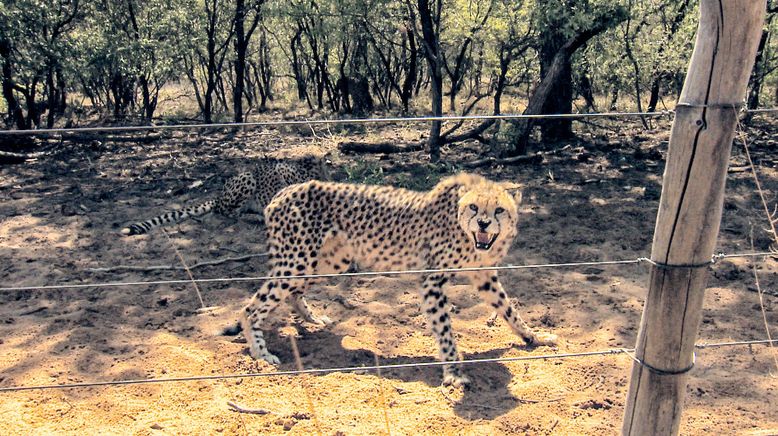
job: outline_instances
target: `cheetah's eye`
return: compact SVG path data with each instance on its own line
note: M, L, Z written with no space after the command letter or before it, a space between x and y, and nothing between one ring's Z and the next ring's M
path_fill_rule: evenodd
M479 211L478 210L478 207L474 204L470 204L469 207L469 208L475 212Z
M495 210L495 216L496 214L500 214L506 211L505 210L505 209L501 207L497 207Z

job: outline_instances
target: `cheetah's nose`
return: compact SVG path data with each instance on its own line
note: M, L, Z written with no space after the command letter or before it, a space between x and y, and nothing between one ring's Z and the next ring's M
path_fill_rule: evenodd
M481 231L485 231L491 223L491 221L489 220L484 220L478 219L480 220L477 220L478 225Z

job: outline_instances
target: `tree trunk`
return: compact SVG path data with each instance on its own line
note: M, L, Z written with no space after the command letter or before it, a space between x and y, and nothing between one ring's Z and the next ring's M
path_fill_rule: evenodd
M258 54L256 62L250 62L253 68L256 85L260 100L258 110L261 112L266 110L268 100L273 100L272 87L272 73L269 48L265 34L265 32L260 32Z
M442 116L442 64L439 36L439 28L436 24L436 20L440 19L441 0L437 1L437 18L433 17L429 0L418 0L419 17L422 29L424 53L429 65L429 73L431 93L431 106L432 116L438 117ZM441 120L432 121L428 142L428 149L431 161L435 162L440 159L440 150L441 142L440 138L441 126Z
M528 105L523 114L530 115L543 113L543 109L546 101L552 93L559 76L563 75L563 71L571 53L568 48L570 44L566 44L557 54L547 71L547 73L530 98ZM507 154L510 156L514 156L526 154L529 137L533 123L531 119L520 119L515 123L517 127L514 149Z
M36 91L38 87L38 78L34 77L31 84L24 92L28 113L27 112L26 129L30 129L34 126L40 126L40 115L41 115L38 104L36 102Z
M210 28L208 32L207 51L207 72L205 93L203 93L204 101L203 115L205 123L212 123L213 105L213 94L216 87L216 82L215 71L216 67L215 56L215 28Z
M618 8L614 13L601 15L598 20L593 23L592 27L573 36L564 43L557 52L550 63L542 80L530 98L527 107L523 113L527 115L543 114L545 109L563 104L560 98L568 94L554 89L560 87L565 88L564 83L560 86L559 82L566 79L570 73L570 59L574 52L595 36L626 19L626 13ZM526 154L529 137L533 123L531 119L520 119L514 123L516 129L514 135L514 148L507 153L512 156ZM548 99L555 98L555 102L547 104ZM552 136L559 133L549 132Z
M244 25L246 13L245 6L245 0L235 0L235 14L234 18L235 34L235 50L236 54L235 69L235 83L233 89L233 103L234 121L237 123L243 122L243 107L242 103L245 79L244 77L246 66L246 53L248 42L246 37Z
M12 121L16 124L16 128L20 130L26 129L25 119L24 114L20 105L14 94L14 82L12 73L11 56L11 49L10 42L6 39L0 39L0 56L3 62L2 67L2 90L3 96L6 101L8 114Z
M472 42L472 38L468 37L464 41L456 58L454 68L452 71L445 62L442 62L451 83L449 95L449 110L452 112L456 112L456 97L462 87L465 68L465 63L467 59L467 52Z
M156 105L156 98L151 96L151 93L147 77L143 74L139 76L139 84L141 89L142 103L142 112L143 118L145 122L150 123L153 117Z
M567 37L563 34L564 27L562 22L555 23L551 21L554 25L543 26L541 30L539 51L540 71L540 77L548 77L554 64L556 78L554 86L550 87L543 103L540 114L566 114L572 111L573 88L571 58L573 52L562 52L562 48L567 42ZM560 119L558 120L544 120L540 122L541 133L543 142L556 142L573 138L572 121L568 119ZM564 55L560 57L556 57L560 53Z
M400 96L403 110L406 114L409 110L409 104L412 97L413 89L417 76L418 49L415 38L415 35L412 27L414 23L410 22L405 28L407 38L403 41L407 43L407 62L408 66L405 72L405 77L403 82ZM403 49L405 53L406 51L405 45Z
M511 63L514 57L513 51L518 47L502 43L499 49L500 67L500 71L497 78L493 98L493 114L497 115L501 113L501 98L507 84L507 75ZM442 141L447 144L458 142L471 139L476 139L484 142L483 133L496 124L499 126L499 120L491 119L485 120L475 127L463 133L456 135L449 134L459 127L456 126L443 135Z
M204 5L207 20L206 33L207 40L206 45L206 69L205 87L203 94L203 117L206 124L212 122L215 105L215 100L221 96L214 93L219 93L220 79L223 67L223 64L229 43L234 31L234 28L231 22L229 27L230 33L221 43L218 43L219 17L219 6L217 0L205 0ZM223 94L221 98L225 100ZM226 105L226 101L222 103Z
M650 91L650 96L647 108L647 112L655 112L659 100L659 96L661 88L661 82L662 78L661 75L656 75L653 79Z
M609 106L608 105L610 111L616 111L617 107L619 92L618 86L614 85L611 90L611 97L610 101Z
M667 47L680 28L689 10L691 0L683 0L675 6L675 12L668 24L665 20L666 15L662 13L664 27L668 29L657 49L657 57L662 60ZM653 79L650 91L650 96L647 111L652 112L656 111L659 100L662 82L671 77L665 67L658 63L654 67Z
M253 74L256 90L255 99L258 95L260 101L259 104L258 111L262 112L266 110L267 95L264 86L263 82L261 78L260 67L256 62L251 61L249 64L251 66L250 70Z
M334 100L335 89L329 76L329 45L325 34L321 35L321 40L317 38L317 34L313 27L314 23L305 22L302 28L308 42L311 57L313 61L313 74L316 90L317 106L320 110L324 108L324 98L326 93L328 104L333 111L337 111L337 106Z
M57 99L54 78L54 59L49 58L47 61L48 65L46 73L46 90L47 94L46 98L48 110L46 120L46 128L52 128L54 124L56 101Z
M439 74L440 70L435 71L431 71L431 106L432 116L438 117L442 116L442 75ZM440 143L441 121L437 120L432 122L429 139L428 140L428 147L431 161L438 161L440 157Z
M747 109L754 109L758 107L760 103L760 99L759 95L761 91L767 67L764 54L767 42L769 38L770 34L769 30L763 30L759 43L756 56L754 67L749 80L749 89L747 97ZM753 117L753 113L747 112L743 117L743 123L749 123Z
M586 112L596 111L596 105L591 81L589 78L588 73L581 74L580 82L579 86L580 94L584 99L586 104Z
M58 64L55 73L56 80L57 86L57 96L56 113L59 115L63 115L67 106L67 84L66 84L62 68L62 66Z
M630 61L633 67L635 96L637 109L638 112L643 112L642 103L640 84L640 67L638 62L633 53L632 46L633 39L630 35L629 28L630 30L630 23L631 17L627 20L624 40L625 44L625 54ZM645 129L649 127L646 118L641 116L641 121Z
M298 49L301 48L301 36L303 31L298 24L298 28L293 36L290 43L290 48L292 59L292 67L297 89L297 93L299 101L307 101L309 108L313 108L308 95L306 79L302 72L302 67L300 57L298 53Z

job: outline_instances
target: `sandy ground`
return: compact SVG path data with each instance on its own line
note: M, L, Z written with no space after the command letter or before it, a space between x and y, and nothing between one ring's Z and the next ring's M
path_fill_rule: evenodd
M469 390L441 388L439 367L295 377L274 377L0 393L0 433L201 434L535 434L618 434L632 361L625 354L557 360L491 363L464 368L474 382ZM229 176L261 154L324 152L335 148L330 133L270 132L264 135L181 135L146 144L109 142L62 146L51 156L24 165L0 166L0 287L186 278L182 271L130 271L92 272L88 269L124 265L177 265L176 249L189 264L264 251L263 234L251 218L183 224L170 229L170 240L161 232L126 239L117 234L123 223L209 196ZM257 286L253 282L200 284L205 305L217 307L204 314L192 284L0 292L0 387L129 379L273 371L267 364L252 361L241 342L214 333L235 319L234 314ZM537 165L484 169L483 175L526 183L519 235L507 261L515 264L593 260L632 259L649 254L667 144L667 125L646 133L624 124L606 132L582 132L583 141ZM563 338L558 348L527 348L502 321L488 327L489 310L466 285L456 282L447 290L458 311L453 317L459 347L466 358L539 355L633 346L646 290L648 269L643 265L505 271L501 277L530 325ZM373 277L331 281L315 289L309 297L315 309L336 321L326 329L300 324L288 328L289 318L282 309L268 343L283 361L280 370L295 369L288 335L296 334L305 368L407 363L434 361L435 345L426 328L413 277ZM682 434L778 434L778 413L775 408L778 371L766 346L700 350L689 380L681 430ZM730 259L712 267L699 342L765 339L765 328L748 259ZM765 219L740 147L735 145L718 250L729 253L750 251L749 233L752 227L757 251L769 248ZM774 203L778 184L773 127L762 124L750 132L768 198ZM411 180L424 172L422 154L368 158L367 166L380 167L386 182ZM261 275L265 270L262 258L194 269L196 278ZM762 288L776 293L778 265L770 259L757 261ZM480 146L472 144L444 152L444 160L454 164L473 159ZM355 131L353 137L418 137L421 131L385 129L381 131ZM765 295L766 316L778 337L777 296ZM270 412L264 415L235 413L228 408L227 401ZM336 166L353 168L355 157L335 155Z

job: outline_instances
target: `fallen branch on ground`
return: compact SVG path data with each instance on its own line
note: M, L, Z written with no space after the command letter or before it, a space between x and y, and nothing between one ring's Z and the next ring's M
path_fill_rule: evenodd
M372 143L347 141L339 143L338 146L339 150L343 153L382 153L386 154L393 153L400 153L424 150L424 145L420 143L416 144L401 145L390 142L386 142Z
M773 296L774 297L778 297L778 292L773 291L769 290L761 290L761 293L765 295ZM752 287L747 287L746 290L750 292L759 293L759 289Z
M148 132L134 133L135 132L124 133L87 132L70 133L62 133L63 139L74 142L81 143L97 140L103 142L129 142L146 144L158 141L162 139L162 134L155 132Z
M16 164L43 156L44 154L43 152L29 153L29 154L4 151L0 150L0 164Z
M227 404L232 410L236 412L243 413L263 415L270 414L271 412L265 409L259 409L247 408L228 400Z
M492 165L516 165L526 163L535 164L542 163L543 159L543 155L539 153L530 155L502 158L490 157L470 162L464 164L465 167L470 168L475 168Z
M540 151L533 154L503 158L489 157L463 164L466 168L474 168L492 165L515 165L527 163L534 164L542 163L545 156L560 154L561 153L569 150L582 152L584 148L580 147L574 148L569 144L561 148L547 151Z

